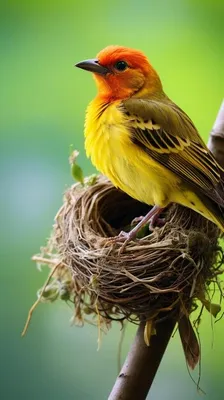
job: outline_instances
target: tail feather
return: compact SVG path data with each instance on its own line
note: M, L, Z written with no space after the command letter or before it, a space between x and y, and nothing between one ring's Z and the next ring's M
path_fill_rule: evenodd
M210 217L209 219L213 222L219 227L222 232L224 232L224 207L218 204L217 203L206 196L200 196L200 198L203 203L207 209L210 215Z
M214 216L215 216L217 222L216 223L218 227L219 227L222 232L224 232L224 208L222 207L217 207L218 209L216 212Z

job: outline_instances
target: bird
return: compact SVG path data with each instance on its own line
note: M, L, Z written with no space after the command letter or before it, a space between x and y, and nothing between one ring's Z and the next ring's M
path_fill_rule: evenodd
M110 45L99 52L96 58L84 60L76 64L76 67L92 72L99 92L87 107L85 122L85 150L95 167L111 181L115 187L119 188L133 198L153 207L149 211L130 232L121 232L117 237L118 241L128 242L135 239L138 232L147 222L155 221L164 209L171 203L176 203L192 209L217 225L220 230L224 232L224 170L218 163L201 138L198 131L189 116L165 94L160 77L144 53L139 50L115 45Z

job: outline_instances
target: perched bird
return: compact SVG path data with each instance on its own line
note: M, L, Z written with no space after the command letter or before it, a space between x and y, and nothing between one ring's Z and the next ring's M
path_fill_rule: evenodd
M118 187L132 197L153 207L143 219L128 233L122 232L118 239L126 242L133 239L144 224L153 218L157 218L161 211L172 202L180 204L194 210L213 222L224 232L224 170L216 161L204 143L190 118L164 93L160 78L144 54L140 51L129 48L117 46L109 46L101 51L96 58L79 62L76 66L93 73L98 89L98 93L87 109L85 127L85 144L87 155L91 157L92 163Z

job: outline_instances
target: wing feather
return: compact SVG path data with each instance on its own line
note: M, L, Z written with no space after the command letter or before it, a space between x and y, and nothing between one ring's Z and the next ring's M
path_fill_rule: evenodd
M204 195L206 195L224 208L224 183L222 179L224 171L219 165L200 137L194 125L187 115L178 107L167 98L166 102L137 99L132 99L123 101L122 106L122 111L126 117L126 122L131 134L131 140L151 157L176 174L187 184L195 187Z

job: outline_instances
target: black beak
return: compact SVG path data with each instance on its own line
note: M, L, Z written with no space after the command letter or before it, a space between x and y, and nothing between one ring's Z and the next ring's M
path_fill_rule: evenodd
M80 62L74 65L77 67L91 72L96 73L103 75L106 75L109 71L109 69L99 64L98 60L96 59L89 59Z

